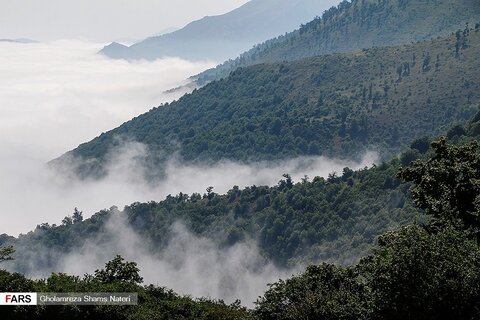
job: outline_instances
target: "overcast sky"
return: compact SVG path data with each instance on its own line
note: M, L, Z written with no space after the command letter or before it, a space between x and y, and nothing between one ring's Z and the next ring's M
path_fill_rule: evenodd
M0 38L28 38L40 41L76 38L104 42L126 39L141 39L171 27L181 27L190 22L208 15L215 15L225 13L240 6L249 0L0 0Z

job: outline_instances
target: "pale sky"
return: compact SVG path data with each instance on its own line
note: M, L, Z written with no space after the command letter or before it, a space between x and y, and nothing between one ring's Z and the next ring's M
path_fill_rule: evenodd
M190 22L201 18L207 15L215 15L228 12L248 2L248 0L0 0L0 38L28 38L40 41L46 41L62 39L79 39L103 42L126 39L139 40L171 27L181 27Z

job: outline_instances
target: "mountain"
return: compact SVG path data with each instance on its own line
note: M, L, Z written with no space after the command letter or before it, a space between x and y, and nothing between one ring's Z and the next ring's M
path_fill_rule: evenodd
M297 30L267 41L242 54L239 58L225 62L217 67L206 71L193 78L198 84L202 85L210 81L224 77L237 68L260 63L290 60L338 52L347 52L366 48L397 45L429 39L439 36L444 36L459 29L464 29L466 22L473 26L480 21L480 2L476 0L352 0L351 2L345 1L326 11L323 15L302 26Z
M415 138L436 135L455 122L467 119L477 111L480 102L479 79L480 56L477 54L480 46L480 28L462 30L447 37L400 46L366 49L361 51L308 58L296 61L252 66L238 69L225 79L213 82L171 103L153 109L78 147L51 163L55 165L75 159L83 159L75 170L82 175L103 175L107 170L104 166L110 153L125 139L144 143L150 152L146 160L151 173L161 169L164 162L175 153L184 161L215 161L223 159L242 161L275 160L306 155L322 155L331 157L356 158L369 149L378 150L384 159L397 153Z
M0 39L0 42L20 43L22 44L37 43L37 41L25 38L22 38L18 39Z
M310 0L253 0L240 7L226 14L215 16L208 16L193 22L181 29L168 34L148 38L129 47L116 43L112 43L100 51L104 55L113 58L154 60L161 57L170 56L178 57L190 60L209 60L222 61L235 56L250 48L255 44L297 28L301 24L309 21L321 13L337 1L331 0L326 1Z

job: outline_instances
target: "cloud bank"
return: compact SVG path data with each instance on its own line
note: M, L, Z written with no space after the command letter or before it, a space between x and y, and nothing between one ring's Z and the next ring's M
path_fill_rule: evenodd
M34 228L36 224L56 217L60 211L69 212L77 197L72 194L68 204L62 203L63 191L50 186L51 175L43 169L45 163L84 142L164 102L178 98L183 92L167 94L163 91L178 86L191 75L213 66L213 63L192 63L175 58L146 62L129 63L124 61L113 61L96 54L102 45L84 42L63 40L50 43L24 44L0 43L0 161L0 200L3 206L0 212L0 233L16 234Z

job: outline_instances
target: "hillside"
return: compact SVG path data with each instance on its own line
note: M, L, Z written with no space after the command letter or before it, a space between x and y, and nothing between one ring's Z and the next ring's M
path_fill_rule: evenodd
M395 154L416 137L436 135L456 121L468 119L478 108L480 98L478 69L480 65L480 31L466 29L448 37L401 46L369 49L351 53L316 57L290 62L254 66L237 70L227 78L210 84L172 103L158 107L80 146L52 163L57 164L73 159L82 159L75 171L83 175L100 175L106 173L104 165L110 152L124 140L133 140L145 144L150 151L146 161L151 167L150 174L161 168L164 161L176 153L185 161L213 161L224 159L243 161L273 160L305 155L321 155L333 157L357 158L367 149L378 150L384 158Z
M270 258L278 259L275 254L308 253L309 259L336 260L331 254L350 255L348 265L322 263L308 266L305 272L271 284L263 296L259 297L253 311L242 307L239 300L227 306L222 300L181 296L166 288L155 285L141 286L143 280L136 263L126 261L119 255L92 274L86 274L82 277L53 272L48 278L30 279L21 274L0 270L0 290L10 292L138 292L140 306L108 307L82 307L72 306L23 308L19 306L8 308L4 315L9 319L42 319L68 315L70 319L119 319L150 319L152 314L168 318L191 319L403 319L450 319L473 320L478 313L480 292L480 271L478 232L480 227L478 198L480 170L480 148L478 142L480 131L480 112L469 123L452 127L446 134L454 143L448 144L445 138L436 139L431 145L424 139L413 142L411 148L400 157L403 168L397 171L399 160L355 172L345 169L341 177L331 175L327 180L316 178L295 184L287 177L272 188L254 186L241 190L234 188L223 196L214 193L171 196L159 203L133 204L120 213L114 208L102 211L86 221L76 212L73 217L66 217L62 226L40 225L35 231L16 239L5 236L0 237L0 263L10 260L15 254L15 267L27 272L37 272L73 250L94 239L103 241L108 235L103 228L108 219L118 214L127 215L129 226L142 233L144 240L139 251L149 247L157 254L168 236L166 225L176 219L185 219L195 232L212 237L217 241L226 241L224 248L250 235L251 225L259 227L257 240ZM391 228L401 221L407 225L379 235L376 245L365 241L389 224ZM411 223L421 214L412 204L422 208L428 217L423 216L424 224ZM372 252L356 263L352 263L359 250ZM20 252L14 253L9 244L14 244ZM216 227L228 232L220 236Z
M208 70L193 78L199 85L224 77L237 68L267 62L290 60L338 52L348 52L365 48L398 45L443 36L462 28L469 22L471 26L480 21L480 2L473 0L352 0L351 2L343 1L338 7L334 7L325 12L322 17L303 25L297 30L265 42L244 53L237 59L228 61L213 69Z
M207 60L222 61L236 56L246 50L250 49L253 45L297 28L302 23L306 23L337 2L330 0L326 1L308 0L253 0L226 14L215 16L210 16L191 23L179 30L168 34L148 38L129 47L116 43L112 43L99 52L111 58L134 59L143 59L152 60L167 56L171 56L191 60Z

